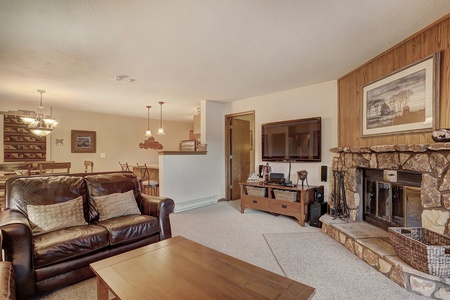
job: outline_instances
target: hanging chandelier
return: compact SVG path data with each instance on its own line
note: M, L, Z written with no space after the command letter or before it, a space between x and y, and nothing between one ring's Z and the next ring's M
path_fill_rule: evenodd
M152 106L146 106L148 110L148 127L145 133L145 136L150 137L152 136L151 130L149 128L149 111L151 107Z
M157 133L159 135L164 135L165 133L162 122L162 105L165 103L161 101L157 103L161 104L160 105L160 126Z
M42 104L42 94L46 92L45 90L37 90L40 94L40 105L38 106L38 110L35 119L29 116L25 116L21 117L22 121L27 124L30 131L34 134L40 136L46 136L51 133L58 123L57 121L51 118L52 110L50 106L50 117L44 115L44 111L45 107Z

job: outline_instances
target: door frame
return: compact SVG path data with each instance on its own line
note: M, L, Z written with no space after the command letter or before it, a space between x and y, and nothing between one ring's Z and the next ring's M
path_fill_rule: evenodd
M229 114L225 115L225 173L226 171L225 178L225 200L229 201L231 199L230 190L231 180L230 175L231 177L230 162L230 148L231 144L230 133L230 124L232 119L236 117L240 117L246 115L251 115L252 121L250 125L250 130L253 134L251 136L251 143L253 146L253 153L250 154L250 158L253 162L255 168L255 139L254 135L255 131L255 109L250 111L246 111L238 113Z

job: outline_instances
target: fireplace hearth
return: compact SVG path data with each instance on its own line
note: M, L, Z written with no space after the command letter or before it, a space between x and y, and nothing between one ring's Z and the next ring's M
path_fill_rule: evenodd
M336 171L341 171L345 173L344 185L350 220L367 221L383 228L391 226L419 226L443 234L449 234L450 202L450 143L436 143L434 144L391 145L384 145L368 147L341 147L330 149L334 154L332 169ZM396 181L391 180L393 174L397 172ZM329 201L332 210L334 201ZM335 190L333 180L331 190Z

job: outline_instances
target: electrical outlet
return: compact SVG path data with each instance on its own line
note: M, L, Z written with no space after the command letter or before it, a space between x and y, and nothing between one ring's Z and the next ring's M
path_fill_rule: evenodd
M103 158L107 157L106 156L106 153L100 153L100 157Z

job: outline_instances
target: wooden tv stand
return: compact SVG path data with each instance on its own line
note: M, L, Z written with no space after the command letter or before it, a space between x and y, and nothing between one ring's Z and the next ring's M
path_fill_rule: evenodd
M304 226L305 222L308 218L308 204L314 200L314 188L317 186L306 186L302 189L297 187L290 187L279 185L264 184L260 182L247 182L245 183L240 183L241 195L241 213L244 213L245 208L251 208L277 214L292 216L298 220L301 226ZM291 201L275 199L273 190L281 190L285 191L296 192L296 196L295 201ZM254 196L248 194L247 187L255 187L264 189L264 193L261 189L261 195Z

